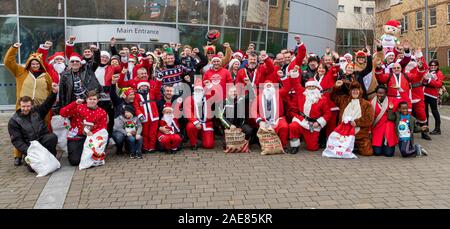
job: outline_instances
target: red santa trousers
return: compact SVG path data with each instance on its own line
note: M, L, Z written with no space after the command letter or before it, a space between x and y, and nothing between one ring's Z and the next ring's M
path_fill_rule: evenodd
M293 123L289 124L289 129L290 139L299 139L301 135L303 137L306 145L306 149L309 151L317 151L319 148L318 142L319 138L320 132L315 131L312 133L299 125L297 122L291 122Z
M421 100L417 102L412 104L415 117L419 123L426 123L427 119L425 109L425 104L423 100Z
M289 126L285 119L284 118L280 118L278 121L278 125L274 129L278 136L279 136L281 143L283 147L286 147L288 143L289 131Z
M189 122L186 126L186 132L189 138L191 146L193 146L197 145L197 143L199 132L202 136L203 148L210 149L214 148L214 131L205 131L202 129L199 130L193 123ZM207 123L207 124L207 126L213 125Z
M159 137L159 139L158 139L162 147L166 150L174 150L178 149L182 141L182 139L180 135L178 134L164 134Z
M149 121L142 124L143 128L142 130L143 144L143 150L150 151L150 150L154 150L156 149L156 145L158 129L159 121L157 120L155 121Z

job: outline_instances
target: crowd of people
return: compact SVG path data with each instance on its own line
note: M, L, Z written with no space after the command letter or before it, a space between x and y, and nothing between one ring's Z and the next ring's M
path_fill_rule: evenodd
M327 138L345 117L352 117L350 123L355 129L355 152L364 156L376 155L393 156L397 145L403 157L416 155L417 148L413 142L415 132L420 132L422 139L431 140L430 135L441 135L439 113L437 103L444 77L436 60L426 63L420 48L412 49L406 40L389 52L385 52L379 40L375 40L376 48L366 47L352 54L348 53L341 55L327 48L322 56L307 52L307 46L301 40L300 35L295 37L297 45L292 49L284 49L276 54L255 50L255 44L250 44L246 51L232 50L228 43L223 44L224 52L217 52L215 45L209 44L201 48L194 48L188 45L172 44L151 50L145 50L136 46L117 49L116 40L111 38L109 50L100 50L95 44L83 50L81 55L74 51L75 37L71 36L66 43L65 50L48 55L53 42L48 41L29 57L24 66L15 62L20 43L13 44L6 53L4 62L6 67L16 79L17 111L9 122L8 129L14 149L14 165L21 165L31 141L37 140L54 155L58 140L66 139L68 158L71 165L79 165L85 138L105 129L114 141L118 154L126 152L133 158L142 159L143 154L161 151L172 154L183 148L195 150L199 147L210 149L216 147L215 136L223 136L223 129L240 129L250 144L258 144L257 129L273 129L277 134L285 151L293 154L298 153L302 141L307 151L315 151L325 147ZM52 126L51 120L56 117L67 119L67 135L56 135L51 131L61 126ZM428 120L429 106L435 120L434 130L429 133Z

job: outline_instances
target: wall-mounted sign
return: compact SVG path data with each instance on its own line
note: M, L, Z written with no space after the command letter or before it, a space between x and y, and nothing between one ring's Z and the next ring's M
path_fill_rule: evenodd
M78 43L95 42L109 42L113 36L118 40L128 42L144 43L149 42L167 43L174 42L179 43L179 30L175 28L149 25L135 25L113 24L99 24L95 25L67 26L66 35L68 37L72 35L76 36Z

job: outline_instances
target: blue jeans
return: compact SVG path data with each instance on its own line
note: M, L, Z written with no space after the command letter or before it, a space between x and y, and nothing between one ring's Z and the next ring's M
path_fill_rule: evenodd
M386 145L383 145L379 147L377 146L373 146L374 155L377 156L381 156L383 155L388 157L392 157L394 154L395 150L395 146L391 147L390 147Z
M141 155L141 150L143 141L142 137L138 140L134 137L136 136L128 136L127 135L126 140L129 146L129 152L132 154Z
M113 139L116 144L117 149L117 153L121 153L123 148L124 140L125 142L126 135L122 133L117 131L113 131L112 136Z
M399 143L398 146L400 150L402 156L405 157L409 157L415 155L416 155L417 149L416 145L411 145L411 141L400 141L399 139Z

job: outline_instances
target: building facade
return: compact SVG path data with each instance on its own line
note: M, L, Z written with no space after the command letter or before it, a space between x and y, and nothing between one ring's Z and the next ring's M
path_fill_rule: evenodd
M377 0L376 3L377 8L376 15L377 19L376 22L376 36L379 37L383 34L383 26L389 19L395 19L402 23L401 33L399 36L400 40L407 39L410 41L412 47L421 47L424 52L425 46L425 1L421 0ZM428 14L429 26L429 51L428 55L430 60L435 59L439 60L441 66L450 66L450 39L448 39L448 34L450 34L450 0L429 0L428 3L429 10Z
M341 54L344 53L349 53L353 54L356 50L360 50L365 47L368 46L372 47L375 33L375 0L339 0L337 17L336 48L337 52Z
M118 46L134 44L147 49L172 41L191 45L195 47L202 47L206 42L204 37L209 29L218 29L222 35L219 43L229 42L233 50L244 49L251 43L256 44L257 49L275 53L281 49L288 47L293 48L293 37L297 34L303 35L304 41L308 43L310 51L316 52L334 44L336 20L336 10L337 0L317 1L289 0L1 0L0 15L0 105L15 104L15 80L3 65L3 57L10 45L18 41L22 43L17 60L20 63L24 63L29 54L37 50L39 44L49 40L55 43L49 53L64 50L64 41L71 35L76 35L78 43L76 47L77 52L92 43L97 43L102 49L106 49L111 36L118 38ZM312 15L324 15L320 21L322 29L302 17L298 19L305 11ZM303 21L298 24L297 20Z

